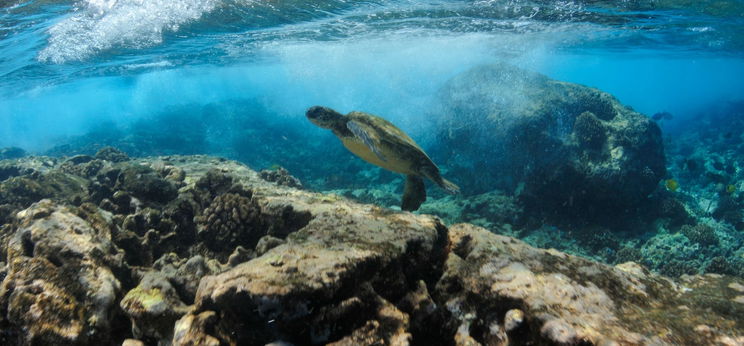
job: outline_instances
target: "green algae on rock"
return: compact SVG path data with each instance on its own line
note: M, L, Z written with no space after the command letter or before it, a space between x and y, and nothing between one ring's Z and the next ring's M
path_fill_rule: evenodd
M173 328L175 321L187 311L187 306L180 300L179 295L167 279L161 273L152 271L144 274L139 285L128 292L120 302L120 307L131 319L133 336L140 339L145 338L153 338L163 344L168 344L173 336Z

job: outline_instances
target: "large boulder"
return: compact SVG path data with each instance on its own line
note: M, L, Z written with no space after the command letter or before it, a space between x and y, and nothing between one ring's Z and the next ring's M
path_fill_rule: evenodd
M520 195L529 208L552 215L588 221L607 221L607 211L634 213L665 175L665 159L659 127L645 116L621 104L611 95L594 88L550 79L546 76L504 64L494 64L474 68L451 79L441 90L441 108L437 117L438 141L437 156L443 157L441 163L466 191L479 193L498 188Z

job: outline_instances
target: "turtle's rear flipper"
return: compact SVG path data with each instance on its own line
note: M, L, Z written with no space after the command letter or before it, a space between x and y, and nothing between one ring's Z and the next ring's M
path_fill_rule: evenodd
M402 198L401 209L405 211L416 211L426 199L426 194L424 182L420 176L408 175L406 181Z

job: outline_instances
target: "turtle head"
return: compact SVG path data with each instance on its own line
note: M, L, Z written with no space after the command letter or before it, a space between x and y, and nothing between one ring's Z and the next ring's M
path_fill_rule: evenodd
M308 109L306 113L307 118L313 123L318 126L322 128L328 129L332 129L338 127L344 120L344 115L339 113L334 110L327 107L315 106Z

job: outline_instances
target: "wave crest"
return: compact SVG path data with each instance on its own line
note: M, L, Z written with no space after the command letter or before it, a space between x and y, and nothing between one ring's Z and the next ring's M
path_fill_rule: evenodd
M188 22L197 20L207 13L212 11L219 5L218 0L87 0L76 4L73 14L51 27L49 31L49 43L39 54L38 59L45 62L60 63L85 59L99 52L118 47L137 48L148 47L162 43L164 32L177 32L180 26Z

